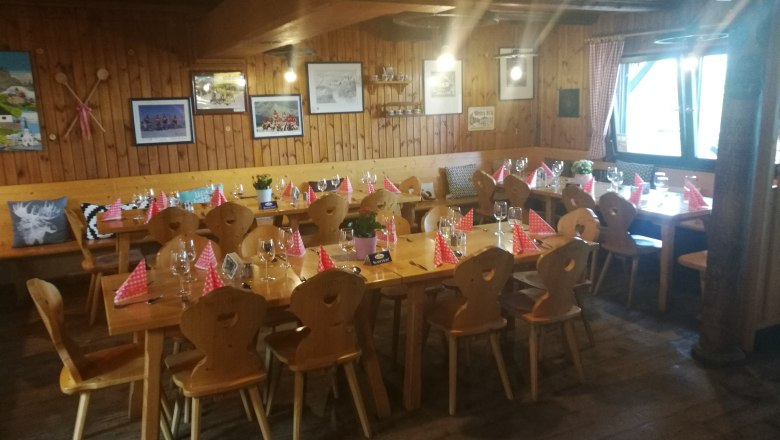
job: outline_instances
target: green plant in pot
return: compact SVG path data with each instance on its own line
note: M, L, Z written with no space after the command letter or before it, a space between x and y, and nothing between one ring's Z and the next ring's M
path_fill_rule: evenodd
M577 160L572 164L571 169L574 176L574 182L584 186L592 177L593 166L593 162L589 160Z
M257 196L259 205L265 202L272 201L273 197L271 185L272 183L272 178L267 174L262 174L253 176L252 184L256 191Z
M355 219L347 223L347 226L353 229L356 256L358 260L363 260L369 254L375 252L377 238L375 233L377 229L382 229L383 225L376 220L376 213L369 211L365 211L361 210Z

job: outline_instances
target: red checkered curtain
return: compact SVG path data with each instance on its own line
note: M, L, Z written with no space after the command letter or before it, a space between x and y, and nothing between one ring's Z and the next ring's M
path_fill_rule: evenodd
M590 43L589 65L590 87L590 94L591 136L588 155L589 159L599 160L605 158L606 152L604 140L608 122L611 115L619 65L623 50L624 42L621 38L617 40L595 41Z

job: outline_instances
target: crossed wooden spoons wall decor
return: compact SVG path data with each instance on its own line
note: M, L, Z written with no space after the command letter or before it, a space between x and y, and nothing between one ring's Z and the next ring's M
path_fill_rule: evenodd
M80 122L82 134L87 140L91 140L91 132L89 122L90 117L104 133L105 129L97 118L92 114L92 110L89 106L89 102L97 88L99 84L109 78L109 73L106 69L102 68L97 71L97 80L88 94L86 98L82 101L73 89L69 85L67 76L64 73L60 72L55 75L55 80L67 88L79 104L76 109L76 114L65 132L64 137L70 136L69 135L78 120Z

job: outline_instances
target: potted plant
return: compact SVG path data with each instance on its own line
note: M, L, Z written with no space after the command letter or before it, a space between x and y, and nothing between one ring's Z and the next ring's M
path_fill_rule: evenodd
M376 229L382 229L383 225L376 220L376 212L361 210L356 218L346 225L353 229L354 239L354 246L356 254L358 260L362 260L369 254L375 251L377 239L376 234Z
M573 181L578 184L584 185L589 182L592 177L593 166L593 162L589 160L577 160L572 164L571 169L574 176Z
M273 198L271 185L272 183L272 179L269 174L254 175L252 184L255 189L259 204L266 202L272 201Z

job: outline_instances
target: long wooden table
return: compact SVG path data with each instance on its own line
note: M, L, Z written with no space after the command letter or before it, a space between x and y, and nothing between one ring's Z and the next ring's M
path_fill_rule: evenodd
M377 266L367 266L357 261L345 261L334 246L326 247L338 264L361 267L361 275L365 277L367 290L402 285L408 287L406 346L403 398L405 408L411 410L420 407L422 383L421 374L424 318L423 313L426 301L425 288L452 276L455 266L446 263L439 267L433 266L433 233L401 236L397 244L390 246L393 262ZM119 308L113 306L114 291L126 279L127 273L103 277L102 286L109 333L113 335L126 333L143 332L145 336L145 373L142 418L142 439L157 439L159 435L159 397L163 340L167 329L178 325L183 306L177 294L179 282L165 272L150 271L150 296L164 295L163 299L152 304L141 303ZM283 307L289 304L289 295L302 279L316 275L318 255L310 248L304 257L290 257L291 269L280 272L278 268L273 269L278 281L268 282L253 281L252 290L266 297L271 307ZM363 354L361 361L366 373L377 412L380 417L390 416L390 407L377 358L370 327L365 315L358 314L357 331ZM488 246L497 245L511 251L509 228L505 225L506 234L500 238L495 235L496 223L477 227L467 237L466 255ZM514 256L517 264L533 264L541 253L533 252ZM193 301L200 294L201 282L196 280L192 285ZM256 279L265 270L259 266L254 270ZM423 265L425 269L412 265L411 261Z
M143 220L137 220L138 217L144 218L144 212L140 210L123 211L122 220L102 221L102 215L98 215L97 227L101 234L115 234L119 273L126 273L129 269L129 258L130 246L133 239L146 233L147 227ZM293 228L297 228L301 220L306 218L308 214L308 205L301 197L294 205L287 199L278 200L278 209L261 210L256 198L242 198L237 200L232 198L231 201L244 205L253 210L257 218L263 218L287 216ZM402 215L413 224L414 207L422 198L418 195L397 193ZM334 192L347 199L351 211L358 209L363 199L369 195L366 191L358 190L351 193ZM203 219L210 208L208 203L194 204L195 213ZM323 192L316 195L322 196Z

